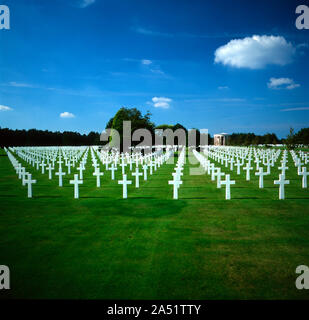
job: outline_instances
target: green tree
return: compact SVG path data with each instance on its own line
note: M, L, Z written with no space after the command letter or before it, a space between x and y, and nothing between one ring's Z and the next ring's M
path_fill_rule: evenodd
M300 130L296 135L296 141L298 144L309 145L309 128L304 128Z
M289 150L295 149L296 145L296 137L294 131L294 130L291 126L290 131L285 141L286 145Z
M132 139L132 135L136 129L148 129L154 138L155 125L150 120L151 113L148 111L144 116L137 108L128 108L122 107L116 114L113 118L112 129L117 130L120 136L121 150L123 146L124 133L123 130L123 121L131 121L131 137L126 137ZM133 147L140 142L132 142ZM113 137L114 133L112 133L111 139L113 142Z

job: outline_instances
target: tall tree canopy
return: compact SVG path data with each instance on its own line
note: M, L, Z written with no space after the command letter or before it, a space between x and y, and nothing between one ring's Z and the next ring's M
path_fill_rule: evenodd
M149 120L151 115L148 111L144 116L137 108L128 108L122 107L108 123L106 127L110 127L110 123L112 123L110 128L118 131L120 138L120 146L122 150L124 137L123 126L123 121L131 121L131 140L133 134L135 130L140 129L146 129L150 131L153 138L154 136L155 128L155 124ZM111 141L113 142L115 133L113 132L111 137ZM138 144L140 142L132 141L133 146Z

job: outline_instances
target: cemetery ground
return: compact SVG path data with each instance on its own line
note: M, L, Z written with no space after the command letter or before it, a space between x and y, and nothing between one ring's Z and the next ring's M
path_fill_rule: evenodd
M22 185L5 152L0 150L0 264L9 266L11 274L11 290L1 290L0 298L39 298L136 299L305 299L309 297L308 291L295 289L296 271L298 265L309 265L309 198L308 189L301 189L301 181L289 155L287 178L291 182L286 187L286 200L278 200L278 187L272 182L278 178L279 171L274 167L270 175L264 178L265 189L258 189L258 177L251 173L251 181L245 181L245 170L239 175L216 163L237 182L231 188L232 200L225 200L225 188L217 189L216 184L209 175L189 175L189 169L198 165L185 164L183 182L179 190L179 200L172 200L173 187L168 184L175 165L164 164L146 181L140 180L140 189L135 189L134 179L129 172L127 178L134 182L128 187L128 199L122 199L122 187L116 183L121 177L121 169L116 170L116 178L113 182L101 163L104 174L101 180L101 188L97 188L89 154L79 199L73 199L73 186L69 184L76 170L65 176L62 188L58 186L58 179L48 180L48 173L43 175L18 157L37 181L33 186L33 198L27 199L27 187Z

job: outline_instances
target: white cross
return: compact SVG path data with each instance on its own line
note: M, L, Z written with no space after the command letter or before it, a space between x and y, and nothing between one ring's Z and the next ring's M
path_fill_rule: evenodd
M73 184L74 186L74 198L77 199L79 198L79 184L82 184L83 182L82 180L78 180L78 174L74 174L74 180L70 180L70 184Z
M230 180L230 176L228 173L225 177L225 181L221 181L221 185L222 184L226 186L226 200L230 200L231 199L230 186L236 183L234 182L236 181Z
M25 171L25 168L22 168L22 184L24 187L25 183L26 177L28 173Z
M130 171L132 171L132 167L133 163L132 159L129 160L129 165Z
M221 172L221 168L217 168L217 173L216 171L215 176L217 176L217 188L221 188L221 176L223 176L226 174Z
M84 167L80 162L80 166L76 169L79 170L79 177L82 181L83 179L83 173Z
M25 182L28 186L28 198L32 198L32 184L36 183L38 181L30 179L32 178L32 175L28 173L27 176L28 176L26 180L25 181Z
M59 187L62 187L63 186L63 182L62 175L63 177L66 173L62 171L62 167L59 167L59 172L57 172L54 174L59 176Z
M144 181L147 181L147 171L148 167L145 163L145 165L143 165L144 175Z
M269 162L266 163L267 169L267 174L270 174L270 171L271 163Z
M119 165L122 167L122 175L126 174L125 173L125 167L128 165L123 162Z
M136 167L136 169L134 173L132 173L132 176L135 176L135 184L136 188L139 188L139 176L142 176L143 174L144 173L140 173L138 167Z
M123 186L123 198L127 198L127 185L132 184L132 181L128 180L127 181L127 176L125 173L123 176L123 180L118 181L118 184L122 184Z
M105 162L105 163L106 168L105 166L106 170L109 170L109 163L107 159ZM113 164L112 163L112 165L113 165Z
M55 169L51 166L50 162L48 168L47 166L47 170L49 173L49 178L51 181L52 177L52 170L53 170Z
M280 174L279 176L279 180L274 181L274 184L279 185L279 199L285 199L285 191L284 193L285 184L289 184L290 182L289 180L285 180L285 176L284 174Z
M155 159L154 162L154 169L156 172L157 168L157 159Z
M263 188L264 186L263 182L264 180L263 181L264 176L268 174L267 172L263 172L263 168L261 167L260 167L258 172L255 173L256 176L259 176L259 188Z
M302 170L302 172L298 174L303 176L302 179L302 188L307 188L307 177L309 174L309 172L307 172L307 168L305 167L303 167Z
M174 176L174 180L168 181L168 184L173 185L173 199L178 199L178 189L183 182L180 180L175 179L175 178Z
M45 168L46 164L43 162L39 165L43 168L42 169L41 173L44 174L45 172Z
M215 171L216 169L213 164L211 167L211 180L214 181L215 179Z
M152 161L149 163L150 171L150 175L154 174L153 173L153 169L154 165Z
M18 178L21 179L24 173L25 169L24 167L20 167L18 174Z
M173 179L176 180L180 180L180 177L183 176L183 173L179 170L176 169L176 172L172 173Z
M301 172L301 166L304 164L300 162L300 161L299 159L296 165L298 169L298 176Z
M95 177L96 175L96 181L97 187L100 187L100 177L104 175L104 173L99 171L101 170L98 168L96 168L94 173L93 174Z
M67 162L68 174L71 174L71 167L72 165L70 161Z
M235 161L233 157L230 161L230 170L233 171L233 165Z
M254 169L251 167L250 168L250 163L248 162L246 166L247 167L242 168L246 171L246 181L250 181L250 170Z
M113 165L115 164L113 162L110 169L109 167L109 170L111 170L111 179L114 180L115 178L115 171L117 171L117 167Z
M289 168L285 166L285 163L282 163L281 167L277 168L282 171L280 172L284 175L285 175L285 171Z
M235 165L237 168L237 175L240 175L240 167L242 166L242 162L241 164L238 160L237 163Z
M62 157L59 157L59 161L57 162L59 165L59 167L61 167L63 162L61 158Z

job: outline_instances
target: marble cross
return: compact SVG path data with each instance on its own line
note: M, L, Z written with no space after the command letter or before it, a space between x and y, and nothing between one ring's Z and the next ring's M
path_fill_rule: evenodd
M96 176L96 186L99 187L100 187L101 183L100 185L100 177L104 175L104 173L99 171L101 170L97 167L96 166L95 173L94 171L93 175Z
M133 175L131 176L135 176L135 187L138 188L139 188L139 176L142 176L143 174L144 173L140 173L137 165L135 172L131 174Z
M225 181L221 181L221 185L222 184L226 186L226 200L230 200L231 198L231 194L230 189L231 185L235 184L235 181L234 180L230 180L230 176L228 173L225 177Z
M53 170L55 169L51 166L50 162L48 168L47 166L47 170L49 173L49 180L53 179L52 178L52 170Z
M128 165L123 162L119 165L122 167L122 175L126 174L125 173L125 167Z
M302 172L297 175L301 175L303 176L302 179L302 188L307 188L307 177L309 174L309 172L307 172L307 168L305 167L303 167L302 170Z
M279 180L275 180L274 183L274 184L279 185L279 197L280 201L281 199L285 199L285 185L290 183L290 181L289 180L285 180L285 176L284 174L280 174L279 176Z
M118 184L122 184L123 186L123 198L127 198L127 186L130 184L132 184L132 181L128 180L127 181L127 176L125 173L123 176L123 180L118 181Z
M47 165L43 162L40 164L41 168L41 173L44 174L45 172L45 168Z
M167 182L171 185L173 185L173 199L178 199L178 189L183 182L180 180L175 179L175 178L174 176L174 180L169 181Z
M32 184L36 183L37 182L36 180L32 180L32 175L28 173L27 176L27 180L26 178L25 182L28 186L28 198L32 198Z
M114 165L114 163L112 163L110 168L109 169L111 172L111 179L114 180L115 178L115 171L117 171L117 166Z
M288 166L287 168L283 162L281 166L282 167L277 168L282 171L281 172L285 177L285 172L288 168Z
M250 170L254 169L252 168L254 167L250 167L250 163L248 162L246 166L247 167L242 168L246 171L246 181L250 181Z
M148 167L145 163L143 166L144 174L144 181L147 181L147 171Z
M79 184L82 184L83 182L84 181L80 180L79 181L78 174L74 174L74 180L70 180L70 184L73 184L74 186L74 198L77 199L79 198Z
M268 174L267 172L263 172L263 168L261 167L259 167L259 171L254 174L257 176L259 176L259 188L263 188L264 186L263 181L264 183L264 176Z
M59 187L62 187L63 185L63 180L62 176L66 175L66 173L62 171L62 167L59 167L58 173L57 171L56 173L54 174L59 176Z
M221 168L217 168L217 173L216 171L215 176L217 176L217 188L221 188L221 177L225 175L225 173L221 172Z
M81 162L79 167L77 167L77 170L79 170L79 177L82 181L83 179L83 171L85 170L83 164L82 166Z

